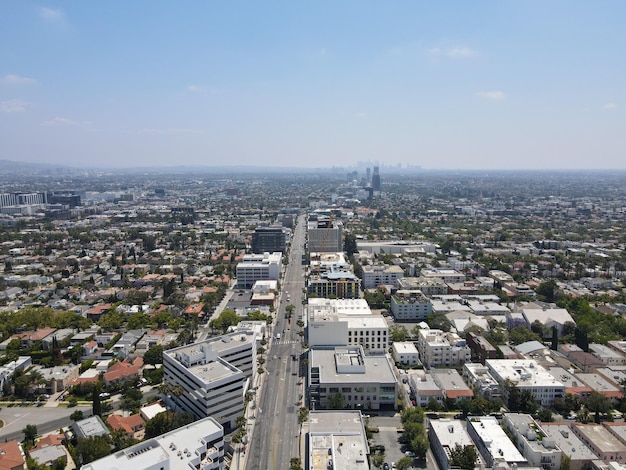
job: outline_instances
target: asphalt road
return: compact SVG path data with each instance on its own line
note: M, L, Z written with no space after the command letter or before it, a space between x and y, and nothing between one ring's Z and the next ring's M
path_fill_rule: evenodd
M298 413L300 396L303 394L300 374L302 346L302 339L298 334L299 328L296 324L303 312L304 267L301 263L306 238L306 223L305 216L300 216L291 243L289 259L282 282L282 294L272 334L274 338L267 355L265 384L258 397L255 428L248 449L247 470L261 470L281 468L288 468L290 459L299 456L299 432ZM285 318L286 308L290 304L296 306L290 321ZM281 339L276 339L277 332L281 335ZM295 354L297 360L292 360Z
M0 429L0 440L9 440L16 439L20 441L24 438L22 430L29 424L33 424L37 426L37 430L40 435L56 431L63 427L69 426L72 422L68 416L76 410L82 410L85 417L90 416L92 410L91 406L79 406L70 408L66 407L20 407L18 406L10 407L4 406L0 411L0 418L5 425Z

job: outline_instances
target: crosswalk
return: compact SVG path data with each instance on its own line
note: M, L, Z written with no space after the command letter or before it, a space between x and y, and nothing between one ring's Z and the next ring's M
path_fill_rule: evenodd
M288 344L296 344L302 342L299 340L290 340L284 339L276 340L276 339L272 342L275 344L283 345Z

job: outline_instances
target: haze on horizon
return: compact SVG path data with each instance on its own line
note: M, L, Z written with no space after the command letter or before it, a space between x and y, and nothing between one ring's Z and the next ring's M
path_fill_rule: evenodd
M0 159L81 166L116 167L188 165L238 165L306 167L350 166L366 161L444 169L626 169L626 63L624 57L626 4L617 0L533 2L395 2L353 1L283 2L119 2L36 2L27 0L0 3Z

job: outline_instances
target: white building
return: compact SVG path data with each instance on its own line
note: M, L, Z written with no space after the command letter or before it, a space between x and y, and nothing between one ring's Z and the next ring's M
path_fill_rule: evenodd
M236 267L237 287L248 289L252 288L256 281L263 280L279 280L279 276L282 265L282 253L277 252L273 253L253 254L244 255L243 259Z
M409 379L408 379L410 388L415 397L416 406L426 407L431 399L435 399L439 404L443 404L445 396L444 392L431 375L423 371L416 372L409 372Z
M163 352L164 382L170 385L171 391L165 398L167 403L175 409L189 411L199 418L212 416L228 430L234 428L237 417L242 416L244 409L244 394L256 374L256 337L251 331L232 333L172 349ZM174 393L176 389L180 389L183 393Z
M441 419L439 420L430 420L429 425L428 436L433 453L441 469L446 469L450 468L449 461L451 454L451 450L458 445L462 447L470 446L475 447L474 443L464 427L462 422L458 420ZM477 450L478 460L475 465L479 468L481 461L480 454Z
M389 345L388 325L383 317L379 315L373 315L366 302L362 299L329 299L311 298L307 310L307 337L310 347L335 346L350 346L361 345L367 354L386 354Z
M467 345L465 339L460 338L456 333L446 332L436 329L420 329L418 337L418 350L420 354L420 359L426 367L451 367L461 365L471 360L471 350Z
M421 270L420 275L425 278L430 279L439 279L447 283L463 283L465 279L465 274L454 269L446 268L427 268Z
M368 456L369 452L369 447L366 436L364 419L360 411L331 411L313 411L309 412L308 453L308 460L311 464L310 469L325 468L363 470L369 470Z
M496 398L500 398L502 396L501 387L489 372L487 367L479 363L465 363L463 367L463 377L467 384L472 388L476 388L480 396L489 400Z
M545 327L551 329L553 326L557 328L558 335L561 336L563 332L563 327L565 323L571 323L575 325L575 321L566 309L562 308L549 308L545 309L539 308L523 308L521 312L528 327L530 327L536 320Z
M552 405L556 398L561 397L565 394L565 385L554 378L545 368L541 366L534 359L489 359L484 362L490 373L499 383L506 401L506 383L509 381L517 386L519 390L526 390L530 391L538 402L544 407Z
M400 266L390 265L381 265L371 266L367 265L362 267L362 285L364 289L375 288L380 285L390 285L397 287L397 281L404 276L404 271Z
M397 381L391 364L387 356L366 356L360 346L326 349L310 349L309 388L310 398L314 408L328 408L332 400L340 394L343 403L347 408L381 410L395 410L397 406Z
M419 353L414 343L412 342L394 342L392 345L392 356L396 362L405 365L412 366L416 366L420 363L419 360Z
M532 416L527 414L509 413L505 413L503 420L503 424L510 432L518 448L530 466L534 466L543 468L556 470L560 468L562 456L562 451L556 444L555 440L550 438Z
M498 464L503 463L519 466L526 466L527 461L515 446L500 426L496 418L491 416L483 416L479 417L469 417L467 421L467 431L469 435L473 440L483 459L487 467L492 467Z
M211 417L207 417L193 423L119 451L83 466L81 470L101 470L122 469L145 470L188 470L193 468L205 470L218 470L224 467L224 428Z
M390 310L396 321L422 321L426 320L427 316L432 313L432 302L419 290L398 290L395 294L391 296Z
M425 295L429 297L435 295L444 295L448 293L448 288L444 281L438 278L422 277L405 277L398 280L399 290L420 290Z

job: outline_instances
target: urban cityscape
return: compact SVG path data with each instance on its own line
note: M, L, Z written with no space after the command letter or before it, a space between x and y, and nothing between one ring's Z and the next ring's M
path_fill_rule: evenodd
M26 172L5 162L0 192L1 236L0 315L2 366L0 370L2 458L17 468L129 468L266 469L495 468L617 469L626 455L626 386L626 231L626 172L467 171L393 171L384 165L299 172L200 172L164 175L161 171L111 172L46 168Z

